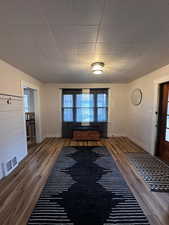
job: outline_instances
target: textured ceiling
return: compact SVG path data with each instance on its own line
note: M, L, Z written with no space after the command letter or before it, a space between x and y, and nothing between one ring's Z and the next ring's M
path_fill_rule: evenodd
M169 63L169 0L11 0L0 0L0 58L29 74L45 82L73 83L90 82L127 82L154 70ZM103 61L105 64L105 71L103 75L93 75L90 70L90 65L95 61Z

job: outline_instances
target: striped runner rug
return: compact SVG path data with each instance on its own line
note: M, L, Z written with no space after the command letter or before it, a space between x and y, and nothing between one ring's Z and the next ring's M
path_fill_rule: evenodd
M58 159L55 164L46 184L27 224L28 225L105 225L148 225L149 223L137 201L131 192L120 172L110 154L105 147L64 147L61 152Z

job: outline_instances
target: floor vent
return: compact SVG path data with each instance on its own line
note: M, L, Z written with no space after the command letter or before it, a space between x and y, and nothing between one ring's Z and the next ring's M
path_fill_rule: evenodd
M17 157L15 157L5 163L3 163L1 164L2 172L3 176L7 176L17 165L18 164L17 159Z

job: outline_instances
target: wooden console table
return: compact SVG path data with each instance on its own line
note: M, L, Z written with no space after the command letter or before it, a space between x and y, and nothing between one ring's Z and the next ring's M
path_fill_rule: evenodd
M97 128L89 127L76 127L78 128L74 128L73 131L73 140L86 141L96 141L100 140L100 132Z

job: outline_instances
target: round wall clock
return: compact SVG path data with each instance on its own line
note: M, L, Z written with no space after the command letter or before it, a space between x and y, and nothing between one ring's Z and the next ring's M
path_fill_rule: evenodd
M138 89L134 89L131 94L131 103L134 105L139 105L141 103L142 99L142 93L141 89L137 88Z

